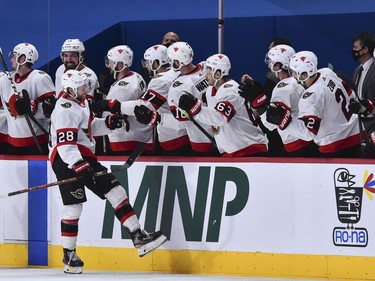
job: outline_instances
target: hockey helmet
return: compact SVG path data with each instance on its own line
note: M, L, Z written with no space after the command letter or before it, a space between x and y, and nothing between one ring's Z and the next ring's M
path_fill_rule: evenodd
M226 55L220 54L216 54L211 56L206 60L205 66L211 68L213 75L213 79L218 81L219 80L224 76L230 75L229 74L229 72L231 68L231 64L229 59ZM219 71L220 76L218 78L215 74Z
M177 68L173 66L175 70L180 70L181 67L189 64L192 62L194 54L193 50L189 44L185 42L176 42L169 46L167 52L169 58L170 58L171 62L177 61L179 62L179 66Z
M170 63L170 60L167 54L167 47L166 47L162 45L154 45L146 50L144 54L144 60L151 70L155 72L162 66ZM153 65L155 61L158 61L159 63L158 67L154 70Z
M280 70L284 70L288 71L290 59L295 54L295 50L290 46L286 45L277 45L269 50L266 56L268 64L269 69L275 73L282 71ZM277 70L275 70L275 65L277 64L281 64L281 68Z
M76 99L80 96L78 92L82 93L82 91L87 92L87 87L89 82L87 76L83 73L79 71L75 70L67 70L63 75L61 79L61 82L64 92L68 94L72 97ZM69 92L68 88L72 89L74 93L74 95L73 95Z
M29 63L34 64L38 59L38 53L36 49L32 44L28 43L21 43L17 45L16 45L13 50L13 55L17 56L15 58L18 65L23 65L21 64ZM24 55L25 56L25 60L23 63L19 63L18 61L20 57L20 56Z
M317 72L317 58L315 54L311 52L302 51L293 55L291 59L290 60L290 66L289 64L290 71L293 77L295 77L297 81L304 82L310 77L316 74ZM301 79L301 75L305 73L307 74L307 75L305 79Z

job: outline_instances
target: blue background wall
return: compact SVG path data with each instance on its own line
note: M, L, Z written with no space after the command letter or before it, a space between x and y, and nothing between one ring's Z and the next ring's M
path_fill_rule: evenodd
M108 49L119 44L128 44L133 50L135 54L133 70L137 71L144 51L150 46L161 41L163 34L172 30L179 34L182 40L189 42L195 52L196 63L217 52L217 44L218 30L217 26L218 8L218 0L164 0L160 1L138 0L111 0L105 1L61 0L2 0L0 4L0 46L6 55L19 42L30 42L36 46L41 56L35 67L44 69L53 77L57 66L61 63L58 58L61 45L66 38L79 38L85 42L87 53L87 62L98 74L104 67L104 57ZM224 51L232 60L232 77L238 80L244 72L262 81L267 67L263 62L265 53L272 38L276 36L288 37L297 51L304 49L312 50L318 55L320 68L331 62L337 70L341 70L351 74L356 65L351 58L352 38L362 31L367 30L375 33L375 5L373 1L332 0L328 1L318 0L224 0Z

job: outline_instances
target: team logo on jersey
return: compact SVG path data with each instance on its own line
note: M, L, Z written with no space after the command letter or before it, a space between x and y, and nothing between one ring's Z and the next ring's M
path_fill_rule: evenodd
M228 88L233 87L233 84L226 84L225 83L224 88Z
M302 97L304 99L308 98L309 97L314 93L312 92L305 92Z
M178 82L180 81L175 81L172 86L174 88L179 86L183 84L184 83Z
M160 74L155 74L157 75L153 76L153 78L158 78L164 76Z
M129 84L128 82L124 81L120 81L118 84L118 86L125 86Z
M84 197L84 193L83 189L77 189L76 191L70 192L72 195L74 197L78 199L83 199Z
M212 131L214 135L218 135L220 131L220 127L216 126L211 126Z
M85 76L89 78L90 77L93 75L89 73L84 73Z
M277 88L281 88L287 86L288 84L283 82L279 82L281 83L278 83Z
M60 105L64 108L69 108L73 105L69 102L67 102Z
M38 73L43 75L46 74L44 71L40 70L39 69Z

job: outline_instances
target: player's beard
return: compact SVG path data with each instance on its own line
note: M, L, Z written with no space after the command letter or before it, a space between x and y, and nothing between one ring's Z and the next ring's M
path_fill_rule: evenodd
M73 62L66 62L64 63L66 70L74 70L76 69L78 65Z

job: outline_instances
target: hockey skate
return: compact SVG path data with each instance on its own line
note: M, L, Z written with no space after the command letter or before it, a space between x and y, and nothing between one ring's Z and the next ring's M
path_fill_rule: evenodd
M82 272L82 268L84 264L84 263L77 255L75 250L69 250L64 248L63 251L64 251L64 255L63 262L65 266L64 267L64 273L75 274L81 274Z
M152 233L148 233L144 230L139 229L132 233L131 232L131 237L135 248L138 249L138 253L140 257L142 257L159 247L166 242L167 238L163 235L162 231L157 231Z

